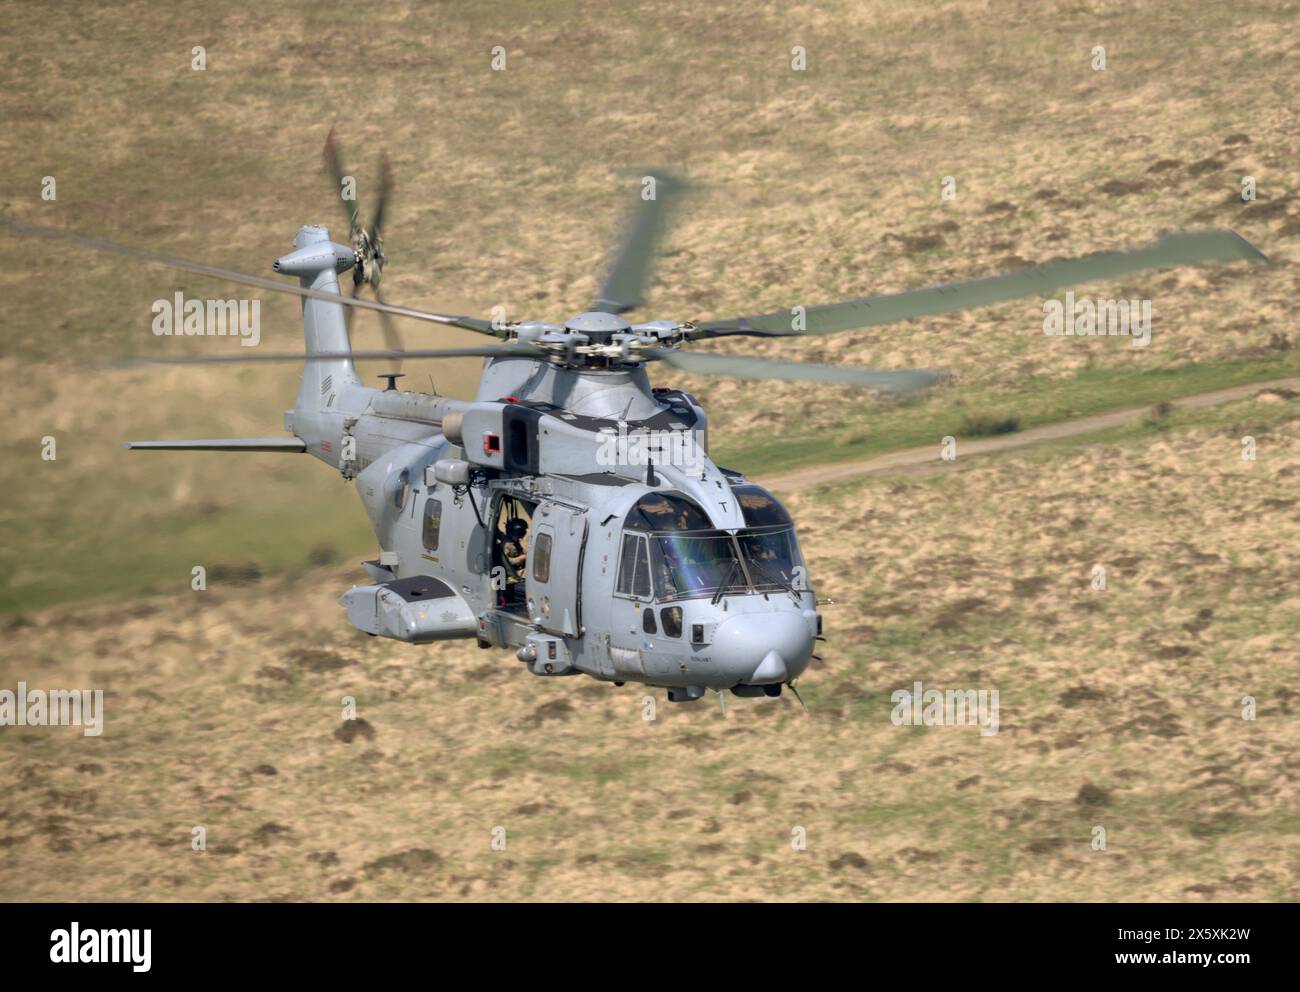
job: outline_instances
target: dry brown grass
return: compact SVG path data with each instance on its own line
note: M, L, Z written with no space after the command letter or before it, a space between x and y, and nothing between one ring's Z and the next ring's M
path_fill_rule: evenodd
M416 648L368 639L347 626L333 599L356 573L338 568L101 608L56 608L8 624L0 685L97 686L107 691L105 735L89 741L70 729L6 729L0 737L0 841L9 853L0 897L48 899L470 899L1277 900L1300 896L1295 671L1300 614L1295 482L1300 473L1297 400L1266 396L1163 431L987 458L929 477L886 478L792 495L819 594L833 596L824 660L803 677L810 717L789 700L733 701L725 720L713 704L657 704L657 720L642 720L643 688L531 677L508 655L461 644ZM1002 731L984 739L972 728L903 729L890 723L890 693L919 679L929 687L998 689ZM1259 438L1258 462L1240 460L1240 435ZM1089 588L1093 564L1108 566L1108 591ZM341 723L341 699L356 697L359 721ZM189 850L193 826L207 828L207 853ZM1258 699L1258 720L1240 719L1244 695ZM790 849L793 828L806 828L808 850ZM1107 830L1107 851L1091 850L1093 827ZM506 851L491 850L493 828L506 828Z
M49 246L0 240L5 394L3 608L30 611L5 622L1 683L96 684L110 690L110 732L95 742L63 732L0 730L5 898L486 898L1295 899L1294 661L1295 427L1274 403L1239 408L1274 431L1248 472L1225 422L1055 456L1007 456L944 481L882 480L796 498L819 583L842 600L825 665L806 679L814 716L802 720L787 701L736 704L726 724L709 707L660 708L655 724L639 720L640 691L527 678L511 660L458 647L407 649L350 635L333 600L351 573L304 568L320 543L349 560L372 548L355 496L306 459L124 455L122 438L274 434L295 387L292 370L99 372L80 361L153 348L148 304L173 293L234 295L228 287ZM609 11L604 3L379 5L359 22L332 8L138 3L124 7L11 3L15 30L0 40L0 202L15 215L261 273L304 221L337 222L316 163L326 132L336 121L365 195L382 144L399 179L385 289L392 300L442 310L563 318L589 299L627 194L618 167L671 163L700 185L666 252L650 317L719 317L887 291L1150 240L1161 228L1233 226L1274 259L1272 267L1177 270L1086 291L1154 299L1156 340L1144 351L1115 340L1045 339L1034 301L780 347L789 358L953 369L957 383L917 409L1023 417L1027 394L1078 374L1259 360L1294 365L1298 170L1293 64L1300 45L1295 4L980 2L701 5L678 0ZM710 405L715 443L737 453L779 431L794 447L833 433L849 455L889 409L855 393L681 379ZM963 731L902 732L888 723L888 691L916 677L1002 686L1006 727L990 741ZM191 565L253 559L271 577L254 585L189 594ZM473 363L408 364L409 384L468 394ZM293 300L264 300L265 346L294 348L301 332ZM374 737L337 738L339 697L355 694ZM1099 601L1085 590L1093 560L1112 562L1112 591ZM411 346L472 339L408 328ZM1261 720L1236 720L1237 699L1258 694ZM1257 203L1234 201L1243 174L1259 179ZM190 854L189 829L208 826L209 853ZM1087 849L1089 827L1111 830L1107 854ZM59 437L59 461L39 462L39 438ZM791 46L808 47L809 72L789 71ZM487 69L493 44L510 50L505 74ZM508 851L487 850L492 825L508 827ZM790 851L791 826L808 827L809 852ZM1092 45L1108 46L1107 72L1087 68ZM39 201L41 176L59 179L57 203ZM208 46L209 70L188 68L194 44ZM957 201L939 201L941 176L958 179ZM837 534L847 517L864 531L857 545ZM363 315L357 343L380 340Z
M1233 225L1275 259L1270 268L1236 266L1158 273L1089 292L1154 297L1155 342L1142 351L1121 340L1046 339L1036 300L809 342L718 344L812 360L951 368L958 379L917 411L1022 417L1080 370L1145 370L1254 359L1294 367L1298 166L1290 65L1296 53L1295 5L1245 4L1222 12L1191 3L992 4L963 0L922 8L868 2L714 9L678 0L609 12L593 4L389 5L369 12L364 27L320 9L141 3L112 8L15 4L23 28L0 41L0 152L12 214L262 273L303 221L338 221L317 162L327 129L337 123L365 205L381 145L391 153L399 187L388 231L387 295L400 302L481 314L502 303L510 314L560 319L590 299L619 215L636 188L622 167L670 163L700 186L668 244L649 316L706 317L752 312L962 278L1052 257L1145 242L1163 228ZM75 361L160 347L149 331L150 302L179 288L193 295L233 294L233 287L47 244L0 240L0 287L6 298L6 406L17 424L2 447L8 522L29 535L6 552L7 608L62 599L58 589L14 582L40 558L59 571L83 568L88 545L129 590L202 558L215 543L246 557L277 541L277 518L330 519L331 540L357 553L367 545L361 514L306 467L267 456L251 471L288 480L274 492L231 493L229 460L181 455L127 467L116 443L127 437L274 433L294 388L292 371L226 369L105 374ZM854 391L679 379L707 401L719 450L741 469L779 461L780 452L754 450L779 430L795 450L849 458L863 441L887 445L879 403ZM475 364L410 363L408 386L472 392ZM109 540L100 540L51 491L107 494L112 508ZM264 300L266 347L295 348L300 334L295 301ZM56 433L69 455L56 466L34 464L40 436ZM474 335L409 327L408 343L468 342ZM1243 174L1258 178L1260 200L1247 206L1232 198ZM38 196L42 175L56 176L60 199L44 204ZM358 344L379 342L372 318L358 317ZM1088 68L1093 44L1108 46L1107 71ZM489 71L492 45L508 48L507 71ZM190 70L190 47L206 45L209 69ZM792 46L808 48L808 71L790 71ZM958 179L957 200L939 200L941 176ZM291 567L296 552L283 545L270 565Z

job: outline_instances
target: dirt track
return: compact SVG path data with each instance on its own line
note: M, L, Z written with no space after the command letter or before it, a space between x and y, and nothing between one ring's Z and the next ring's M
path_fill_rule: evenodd
M1099 432L1134 423L1151 410L1150 404L1046 425L1008 435L985 439L959 441L958 452L961 458L950 462L941 460L938 445L909 449L862 460L809 467L773 476L766 476L759 481L773 490L788 491L839 481L866 474L895 471L907 474L964 466L969 456L1009 450L1040 443ZM1243 399L1267 390L1300 389L1300 377L1243 385L1171 400L1172 407L1208 407Z

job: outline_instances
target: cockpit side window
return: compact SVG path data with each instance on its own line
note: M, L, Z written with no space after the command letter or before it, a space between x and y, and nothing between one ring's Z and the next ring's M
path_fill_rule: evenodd
M651 595L651 588L649 562L644 538L639 538L638 543L638 550L636 566L633 579L633 595L638 598L649 599Z
M649 561L646 549L645 538L635 534L624 534L621 552L617 589L619 593L637 598L649 599L651 595Z
M617 591L624 595L631 595L633 578L639 542L639 538L631 534L624 534L622 543Z

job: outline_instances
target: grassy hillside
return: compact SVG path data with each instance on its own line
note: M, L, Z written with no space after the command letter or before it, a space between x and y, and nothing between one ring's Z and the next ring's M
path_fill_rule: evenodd
M0 786L13 801L0 814L0 842L8 853L0 899L457 899L1290 900L1300 895L1296 775L1297 564L1300 399L1268 394L1218 410L1184 410L1088 444L1060 444L909 475L792 495L819 595L831 595L823 657L801 680L810 716L790 700L731 700L725 720L712 697L691 705L656 700L653 721L644 720L646 689L531 676L508 654L459 645L417 648L367 638L346 625L334 595L356 572L322 567L294 579L215 581L207 592L148 597L125 609L60 607L7 625L0 685L96 686L106 690L104 735L89 740L72 729L9 728L0 735ZM891 723L891 693L920 680L926 687L999 691L1000 732L982 737L975 727L904 728ZM1257 437L1257 461L1240 459L1242 434ZM341 721L343 697L355 697L358 720ZM191 851L193 827L206 828L206 852ZM1090 585L1095 564L1108 569L1105 592ZM1244 696L1255 698L1256 720L1241 719ZM1096 827L1105 829L1106 850L1093 850ZM794 829L802 827L807 849L792 849Z
M709 404L718 459L748 471L848 457L959 433L967 418L1017 418L1023 425L1296 371L1294 254L1300 229L1293 78L1297 5L1262 3L1215 10L1195 3L949 4L918 9L872 1L716 10L678 1L610 8L601 4L383 5L358 22L314 5L11 5L21 29L0 40L2 204L10 214L263 274L304 221L340 221L318 162L326 132L337 124L365 208L382 146L391 154L398 185L387 233L389 298L420 307L560 319L586 305L642 164L671 164L698 186L668 244L648 317L700 318L759 312L972 276L1060 256L1147 242L1161 229L1232 225L1266 252L1274 264L1170 271L1087 289L1095 296L1151 297L1155 339L1143 350L1122 339L1046 338L1037 300L808 342L731 342L710 346L888 367L946 367L955 382L904 409L853 391L656 376L693 389ZM110 374L87 364L110 354L235 347L233 341L157 339L150 333L151 301L173 294L234 296L231 286L43 243L0 238L0 277L8 318L0 356L13 428L2 442L6 532L0 608L11 611L103 592L158 589L217 556L279 570L301 566L319 543L351 558L373 550L358 506L319 466L280 456L128 455L116 447L123 438L274 433L295 389L293 370L170 369ZM477 366L468 362L409 363L407 385L467 395ZM263 298L264 347L293 349L301 338L294 300ZM467 343L474 335L410 326L409 344ZM358 344L380 342L372 317L356 319ZM44 436L59 438L59 461L38 460ZM1258 201L1240 202L1242 176L1257 178ZM57 200L40 199L42 177L57 179ZM1107 47L1106 71L1091 69L1093 46ZM193 46L206 47L207 69L191 69ZM939 198L944 175L956 179L956 199ZM793 47L807 50L806 71L791 69ZM496 45L506 49L505 71L490 68Z
M374 545L355 493L320 464L300 457L124 453L122 439L276 434L297 387L293 368L104 370L98 363L118 354L231 351L234 341L158 339L149 331L154 299L240 295L233 286L0 233L5 434L0 441L0 686L103 687L106 731L0 729L0 899L613 899L1274 900L1300 897L1296 772L1298 399L1278 393L954 467L788 494L820 594L834 597L823 660L802 679L810 717L788 699L670 706L643 720L643 689L529 677L507 653L375 642L349 628L335 600ZM815 4L392 3L353 13L316 4L16 3L0 43L0 209L9 215L265 275L302 223L342 220L318 162L327 132L336 125L366 210L382 148L396 173L384 291L393 302L447 311L559 320L585 307L644 167L672 165L696 186L667 245L647 318L719 318L887 292L1150 241L1163 229L1233 227L1272 261L1159 272L1078 292L1153 301L1153 342L1044 336L1039 300L815 340L704 345L812 361L951 370L951 383L904 405L846 390L705 380L653 370L656 383L686 386L708 405L716 460L757 475L961 436L1000 422L1027 426L1300 372L1297 328L1300 156L1294 85L1299 3L1028 2L840 0ZM932 687L999 690L1002 729L894 727L889 693L919 680ZM476 362L407 363L405 385L471 395ZM298 303L262 294L263 348L299 347ZM408 346L481 343L473 334L409 326ZM379 345L378 324L364 313L353 322L357 345ZM195 564L210 567L209 591L189 591ZM340 722L342 697L357 698L359 721ZM1244 434L1258 438L1258 461L1240 460ZM1091 590L1094 565L1107 566L1108 591ZM201 824L209 849L189 850Z

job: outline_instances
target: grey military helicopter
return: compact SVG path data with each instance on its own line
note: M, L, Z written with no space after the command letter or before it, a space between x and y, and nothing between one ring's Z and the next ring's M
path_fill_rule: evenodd
M646 366L653 361L693 374L833 383L908 395L944 378L931 370L866 370L686 349L698 340L830 334L1048 293L1072 284L1166 266L1265 258L1237 234L1224 230L1165 234L1154 246L1051 262L1014 272L928 288L725 320L628 322L621 314L642 304L652 258L683 184L666 172L643 177L639 202L597 297L586 311L561 323L491 321L390 305L377 292L387 259L381 232L391 185L385 163L371 225L362 227L354 201L345 201L350 243L335 242L324 226L303 226L272 269L295 285L11 220L1 222L15 233L54 239L302 298L305 354L156 359L163 362L302 361L300 390L281 437L125 442L133 450L308 453L355 482L378 539L379 556L363 563L370 581L341 594L348 621L366 633L413 644L473 637L482 648L509 648L537 676L589 675L597 680L663 687L671 701L699 700L708 688L744 697L777 696L805 670L824 627L790 515L770 492L708 458L707 413L688 392L650 386ZM362 385L354 360L481 356L486 360L473 402L396 388L398 372L386 373L384 389ZM466 329L500 339L499 345L403 351L392 316ZM350 307L379 311L391 346L385 351L353 351L346 316ZM332 136L324 154L337 191L345 173ZM352 271L352 292L343 296L338 277Z

